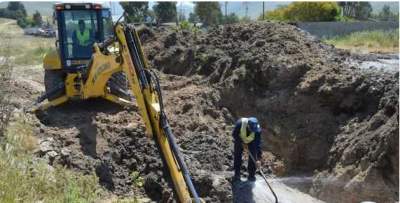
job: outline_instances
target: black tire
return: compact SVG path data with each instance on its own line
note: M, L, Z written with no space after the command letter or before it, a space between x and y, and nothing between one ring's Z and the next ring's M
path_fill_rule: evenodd
M124 72L117 72L112 75L107 84L110 88L110 92L115 95L125 99L130 100L134 97L133 96L130 92L130 90L128 80Z
M46 94L47 94L51 92L55 89L59 87L60 87L61 84L64 84L65 74L60 70L45 70L44 79L45 88ZM59 90L49 95L48 95L47 99L50 101L54 100L59 97L65 94L65 88L63 88Z

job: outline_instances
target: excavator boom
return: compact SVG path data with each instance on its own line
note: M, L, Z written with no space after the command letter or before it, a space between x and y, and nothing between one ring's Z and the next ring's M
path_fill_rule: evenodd
M161 90L157 76L148 68L137 32L133 26L118 23L115 27L116 40L119 44L120 53L122 60L121 66L123 71L127 76L130 86L135 97L142 117L146 127L147 134L154 138L158 145L164 161L167 166L175 188L174 188L180 202L201 202L191 180L189 172L180 152L168 123L166 115L163 107Z

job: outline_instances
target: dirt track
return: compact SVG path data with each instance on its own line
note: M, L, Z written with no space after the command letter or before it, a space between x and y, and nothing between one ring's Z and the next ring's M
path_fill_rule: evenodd
M320 199L330 202L358 202L366 199L381 202L398 200L398 132L398 73L360 69L356 64L361 58L321 43L291 25L265 23L260 24L235 25L212 29L206 34L199 33L195 36L186 31L177 33L170 30L156 30L144 39L145 50L152 66L159 69L167 114L200 194L210 202L231 202L233 197L230 181L232 161L232 143L230 135L234 121L241 116L256 115L262 122L263 132L264 164L271 166L275 174L280 175L304 173L314 175L313 186L305 189ZM123 196L145 196L157 201L170 199L172 194L156 149L151 141L144 136L144 128L136 109L125 109L104 101L94 100L69 104L48 111L37 116L37 133L41 141L38 156L45 157L52 164L59 163L84 173L96 172L102 185L115 194ZM35 99L42 90L40 69L33 69L34 73L15 74L13 105L18 109ZM131 171L137 171L144 180L144 187L139 187L132 182Z

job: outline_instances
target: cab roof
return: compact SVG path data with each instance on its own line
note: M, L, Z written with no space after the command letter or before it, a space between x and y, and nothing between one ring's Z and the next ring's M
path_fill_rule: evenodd
M102 5L97 3L56 3L54 6L55 10L98 10L102 9Z

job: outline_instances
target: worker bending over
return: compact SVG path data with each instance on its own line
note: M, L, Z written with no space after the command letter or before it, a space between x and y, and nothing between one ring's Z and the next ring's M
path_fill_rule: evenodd
M234 170L235 174L234 177L234 181L240 180L240 169L242 162L242 157L243 149L246 145L248 147L249 153L251 153L255 159L257 163L255 163L251 157L248 158L248 174L249 172L248 181L255 181L256 164L259 166L260 165L261 155L262 154L260 146L261 144L261 128L256 117L251 117L249 118L241 118L236 122L235 127L233 131L234 145Z

